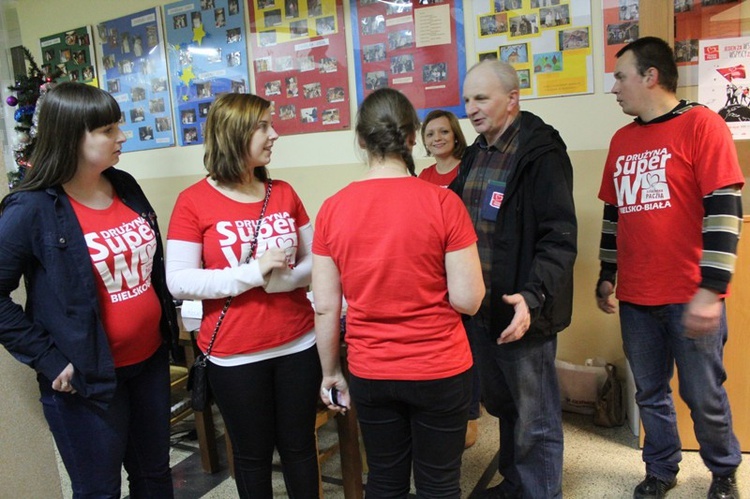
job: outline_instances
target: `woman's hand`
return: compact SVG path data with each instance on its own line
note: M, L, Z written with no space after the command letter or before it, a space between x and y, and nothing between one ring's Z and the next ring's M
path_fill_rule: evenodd
M63 392L67 392L73 394L77 392L72 385L72 379L74 375L74 367L70 362L65 368L52 383L52 389L58 391Z
M321 384L321 389L320 393L321 399L328 408L345 414L347 410L351 407L350 394L349 396L348 385L343 375L338 375L331 377L324 377ZM335 389L336 404L330 397Z
M258 260L259 267L262 274L265 276L276 268L282 268L287 266L287 257L283 249L275 248L268 248Z

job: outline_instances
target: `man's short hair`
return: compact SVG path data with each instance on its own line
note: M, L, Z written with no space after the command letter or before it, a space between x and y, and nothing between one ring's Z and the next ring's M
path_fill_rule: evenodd
M520 86L517 72L514 67L507 63L494 59L486 59L473 65L467 73L467 75L476 68L481 66L491 69L497 77L504 90L508 92L515 90L519 90Z
M632 52L636 60L636 67L641 75L645 75L646 71L652 67L658 70L659 74L658 84L666 90L672 93L676 92L678 77L677 67L673 51L667 42L657 37L642 37L628 44L617 52L616 57L618 58L628 51Z

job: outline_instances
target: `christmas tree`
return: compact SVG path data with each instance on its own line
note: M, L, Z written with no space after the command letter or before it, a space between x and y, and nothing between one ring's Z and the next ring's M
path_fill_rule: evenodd
M18 76L13 86L7 88L16 93L5 100L9 106L17 107L14 118L17 123L15 127L17 136L13 145L14 157L17 167L15 171L8 172L8 179L10 190L18 185L25 175L27 169L31 167L29 159L33 150L34 140L36 134L37 104L40 98L51 86L53 81L59 74L47 74L39 68L30 52L26 47L22 47L25 57L28 62L28 74Z

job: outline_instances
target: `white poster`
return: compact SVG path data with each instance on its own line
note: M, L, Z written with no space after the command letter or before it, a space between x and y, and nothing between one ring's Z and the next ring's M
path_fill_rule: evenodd
M740 37L709 40L701 40L699 47L699 102L707 106L718 113L726 122L735 140L750 139L750 79L748 79L747 70L750 65L750 37Z

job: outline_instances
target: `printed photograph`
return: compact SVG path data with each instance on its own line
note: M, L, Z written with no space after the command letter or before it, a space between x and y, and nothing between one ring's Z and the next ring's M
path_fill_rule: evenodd
M590 47L589 34L589 27L581 28L565 29L558 31L558 45L561 50L572 50Z
M300 112L300 119L302 123L313 123L318 121L318 115L316 106L309 108L302 108Z
M563 63L562 52L548 52L550 53L533 54L533 60L534 72L536 73L559 72L563 70Z
M380 88L384 88L388 87L388 78L385 71L375 71L366 73L365 78L365 86L366 90L376 90Z
M440 63L434 64L428 64L423 66L423 83L433 83L445 81L447 80L447 64L444 62Z

